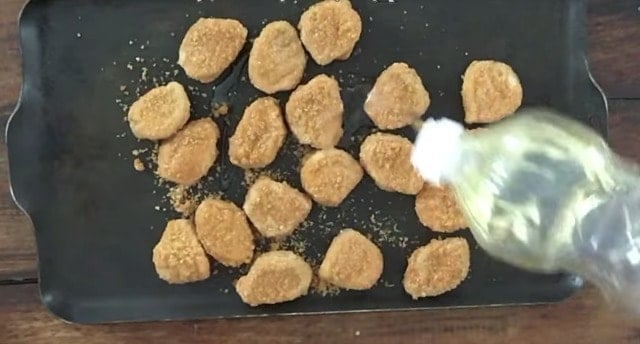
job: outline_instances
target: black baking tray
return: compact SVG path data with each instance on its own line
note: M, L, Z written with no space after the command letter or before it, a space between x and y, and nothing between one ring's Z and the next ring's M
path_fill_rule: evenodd
M312 224L297 232L308 243L307 256L317 262L333 237L343 227L357 227L378 241L385 255L384 279L372 291L323 296L313 293L296 301L274 306L252 308L241 303L231 285L241 272L214 265L216 273L205 282L176 286L168 285L157 277L151 261L151 250L160 237L167 219L179 216L169 211L162 197L166 189L157 185L151 172L139 173L133 170L131 150L151 145L136 141L129 132L122 107L136 100L133 93L175 79L189 86L194 118L210 115L212 102L229 102L232 114L216 119L227 137L233 130L245 106L260 94L246 80L246 55L250 42L234 67L211 86L188 80L175 62L182 35L197 18L211 16L239 18L254 38L267 21L284 19L296 24L300 15L313 1L218 0L186 1L160 0L31 0L19 19L24 78L20 102L6 131L12 189L16 202L32 219L37 239L41 296L46 308L67 321L86 323L366 311L542 303L562 300L581 286L582 281L574 276L532 274L495 261L478 248L468 231L459 232L473 244L470 277L457 289L439 297L413 301L404 293L401 282L409 252L438 235L418 226L413 197L383 192L367 176L340 208L329 210L315 206L310 217ZM364 99L377 75L392 62L404 61L416 68L431 94L432 102L427 115L463 119L460 76L473 59L497 59L511 64L520 76L525 92L524 105L549 106L589 125L606 137L607 109L603 95L590 76L585 57L585 2L576 0L488 0L352 1L363 19L363 33L351 59L321 68L310 61L303 81L323 72L334 76L340 81L346 108L345 135L339 146L355 155L364 136L374 129L361 110ZM224 197L241 205L246 191L243 171L231 166L223 153L204 186L208 191L222 191ZM297 187L299 159L292 137L270 170ZM416 134L408 129L398 132L410 138ZM226 140L220 141L220 150L225 151Z

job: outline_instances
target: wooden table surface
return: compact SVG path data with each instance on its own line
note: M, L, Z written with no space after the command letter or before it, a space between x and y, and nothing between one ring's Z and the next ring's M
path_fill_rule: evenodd
M323 316L275 317L262 319L205 321L84 326L65 324L48 313L39 300L37 282L37 258L32 227L29 220L16 207L11 198L7 176L7 155L5 145L0 145L0 343L152 343L163 341L179 343L266 342L301 343L330 342L377 343L398 342L473 343L640 343L640 319L611 312L594 289L589 287L564 302L554 305L339 315ZM640 162L640 0L591 0L589 4L589 58L594 75L608 96L610 109L610 142L618 153ZM21 84L21 71L19 47L17 36L17 17L24 0L3 0L0 9L0 121L3 128L18 98Z

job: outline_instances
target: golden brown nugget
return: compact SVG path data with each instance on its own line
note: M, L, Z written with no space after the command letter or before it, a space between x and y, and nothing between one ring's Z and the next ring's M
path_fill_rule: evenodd
M283 145L287 132L279 105L277 100L271 97L264 97L258 99L247 107L241 120L238 125L234 134L229 141L229 153L230 161L235 165L244 168L260 168L265 167L274 161L281 146Z
M382 133L376 133L367 137L361 146L360 155L360 162L364 168L382 190L412 195L416 195L422 188L424 182L419 174L411 164L410 159L412 148L412 143L407 139L397 135Z
M261 177L250 187L246 196L243 208L249 218L258 231L265 237L282 237L292 234L296 227L305 220L311 210L312 204L310 200L305 195L294 188L283 182L277 182L267 177Z
M219 137L219 130L216 124L210 118L192 121L174 136L167 140L162 142L158 151L158 175L164 179L178 184L187 185L191 185L197 183L209 170L213 165L218 155L217 144Z
M213 18L201 18L189 28L180 46L178 64L182 66L188 76L203 83L209 83L218 78L235 60L245 44L248 32L246 28L238 21L233 19Z
M319 274L320 278L336 286L347 289L356 290L366 290L372 288L381 276L383 269L383 256L379 248L372 242L362 234L352 229L345 229L338 234L333 240L328 249L324 259L319 269Z
M296 29L286 21L275 21L266 25L255 40L249 57L248 70L250 81L256 88L268 94L294 89L301 81L306 64L307 59Z
M289 251L273 251L264 254L257 258L247 274L239 279L235 286L237 292L245 303L255 307L264 304L275 304L290 301L298 298L307 294L312 278L312 270L309 264L300 257L294 253Z
M420 77L415 70L411 68L405 63L394 63L380 74L368 96L364 106L365 111L377 127L381 129L397 129L412 124L424 114L425 114L430 104L430 99L429 94L425 88Z
M420 193L416 196L415 209L417 215L421 223L432 230L437 232L450 233L467 227L466 221L461 211L450 187L446 186L441 187L426 183Z
M467 241L463 238L449 238L442 240L432 240L428 245L421 247L414 251L409 259L403 282L405 290L414 299L437 296L454 289L466 278L469 270L470 260L470 253Z
M202 202L198 207L195 214L196 233L206 252L225 266L236 267L251 261L254 251L254 239L246 217L243 211L231 202L210 198Z
M168 138L176 133L188 121L190 114L190 101L182 85L176 82L171 82L164 86L160 86L153 89L148 92L131 105L128 114L128 121L131 129L135 137L139 139L159 140Z
M179 284L204 280L210 276L210 264L205 252L198 241L193 224L188 220L172 220L168 222L160 240L153 250L153 261L157 273L160 278L171 284Z
M291 95L286 105L286 119L292 131L301 144L308 144L315 148L321 149L334 147L340 139L343 133L342 125L344 108L340 94L340 90L337 80L323 74L315 77L305 85L299 86Z
M362 32L362 24L361 19L357 12L353 9L350 2L346 0L327 0L315 4L302 14L298 27L300 31L300 38L305 47L317 64L322 65L326 65L336 60L345 60L349 58Z
M307 193L318 203L325 206L337 207L357 185L361 180L364 173L362 168L358 162L347 152L337 149L332 148L315 152L305 159L302 165L300 174L302 186Z
M517 75L509 65L501 62L488 60L490 61L474 61L468 67L463 78L462 92L463 103L465 111L465 121L468 123L489 123L494 122L514 113L521 105L523 97L523 88Z

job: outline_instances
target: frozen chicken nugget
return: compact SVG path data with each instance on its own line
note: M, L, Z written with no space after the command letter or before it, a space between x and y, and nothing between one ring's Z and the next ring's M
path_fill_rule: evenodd
M209 198L202 202L198 207L195 214L196 233L206 252L225 266L236 267L250 262L253 256L254 248L253 234L243 211L231 202Z
M302 14L298 27L300 31L300 38L305 47L315 61L320 65L326 65L336 60L344 60L348 59L361 35L362 29L362 24L361 19L348 0L327 0L315 4Z
M451 233L467 227L465 219L459 207L452 190L447 186L441 187L426 183L420 193L416 196L415 207L416 214L423 225L437 232Z
M382 133L376 133L367 137L361 146L360 155L360 162L364 168L382 190L412 195L416 195L422 188L424 182L419 174L412 165L410 161L412 146L411 142L407 139L397 135Z
M264 304L275 304L290 301L298 298L307 294L312 278L312 269L303 259L292 252L288 251L273 251L264 254L257 258L247 274L239 279L235 286L237 292L245 303L255 307Z
M291 234L299 224L305 220L311 210L312 204L310 200L302 193L283 182L277 182L267 177L261 177L250 187L246 196L243 208L251 221L258 231L265 237L283 237Z
M337 149L332 148L315 152L305 159L302 165L300 174L302 186L307 193L318 203L325 206L337 207L357 185L362 178L364 173L359 163L347 152Z
M286 119L292 131L301 144L308 144L315 148L321 149L334 147L340 139L343 133L342 127L344 108L340 93L340 89L337 81L329 76L322 74L315 77L305 85L299 86L291 95L286 105Z
M247 107L241 120L238 125L234 134L229 140L229 153L230 161L235 165L244 168L260 168L265 167L274 161L280 148L283 145L287 132L279 105L277 100L271 97L264 97L258 99Z
M210 276L210 264L205 252L198 241L193 224L188 220L169 220L160 240L153 250L153 261L157 273L160 278L171 284L179 284L204 280Z
M421 247L414 251L408 261L408 266L405 272L403 282L405 290L414 299L437 296L454 289L466 278L469 270L470 260L470 253L467 241L463 238L449 238L442 240L432 240L428 245Z
M422 116L427 110L430 104L429 94L425 88L420 77L415 70L411 68L405 63L394 63L380 74L368 96L364 106L365 111L377 127L381 129L397 129L412 124Z
M320 278L336 286L347 289L356 290L366 290L372 288L381 276L383 269L383 257L379 248L362 234L352 229L345 229L338 234L333 240L328 249L324 259L319 269L319 274Z
M182 85L176 82L171 82L164 86L160 86L153 89L148 92L131 105L128 114L128 121L131 129L135 137L139 139L159 140L168 138L176 133L188 121L190 114L190 101Z
M204 176L205 176L214 163L218 155L217 144L219 137L219 130L216 124L209 118L193 121L188 124L174 136L167 140L162 142L158 150L158 168L157 172L160 177L164 179L178 184L187 185L191 185L196 183Z
M301 81L306 64L306 56L296 30L292 25L285 21L275 21L266 25L255 40L249 57L248 70L250 81L256 88L268 94L294 89Z
M238 21L233 19L211 18L201 18L189 28L180 46L178 64L182 66L188 76L203 83L210 83L219 77L225 69L229 67L237 57L246 41L248 30Z
M521 105L523 97L523 90L517 75L510 66L504 63L495 61L474 61L468 67L463 77L462 94L463 102L465 113L465 121L468 123L488 123L496 121L514 113Z

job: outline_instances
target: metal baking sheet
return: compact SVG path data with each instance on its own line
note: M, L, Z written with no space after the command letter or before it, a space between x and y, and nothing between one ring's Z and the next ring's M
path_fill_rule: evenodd
M564 275L537 275L509 267L488 257L475 244L468 230L457 233L469 239L472 249L470 276L459 288L442 296L414 301L404 293L401 282L409 252L437 236L420 226L414 213L414 198L380 191L367 176L339 209L314 208L307 224L297 235L309 244L305 252L311 260L320 258L334 235L343 227L355 227L371 235L384 251L385 269L381 282L371 291L324 296L313 293L296 301L274 306L252 308L242 303L231 285L241 272L214 265L215 275L203 282L178 286L166 284L156 276L151 260L151 250L160 237L167 219L178 214L153 209L156 205L167 206L162 194L167 190L156 185L151 173L137 173L132 167L132 150L147 146L131 137L122 107L135 101L135 90L144 91L159 83L175 80L189 86L194 118L210 116L212 101L229 102L232 113L216 120L227 137L234 129L246 105L261 94L246 81L246 52L216 84L205 85L189 80L175 63L182 34L199 17L236 17L248 27L253 38L268 21L284 19L296 24L301 14L313 1L245 0L137 0L32 0L26 5L19 24L24 67L24 82L20 102L7 128L11 182L16 201L32 219L37 237L42 302L55 314L68 321L86 323L252 316L278 314L395 310L553 302L565 298L582 285L580 279ZM432 102L427 115L463 119L459 78L472 59L498 59L511 64L520 76L525 92L524 104L550 106L589 125L606 136L607 103L590 77L585 58L585 4L581 1L484 0L376 1L354 0L353 4L363 19L363 33L351 59L321 68L310 60L303 82L320 73L332 74L340 81L345 105L345 136L339 146L357 155L361 140L374 129L362 111L363 100L378 74L393 61L404 61L416 68L431 94ZM230 165L226 156L221 155L204 188L223 193L225 197L241 205L246 191L243 171ZM291 137L270 170L297 187L299 159L295 142ZM408 129L397 131L411 139L415 133ZM219 149L225 151L226 140L221 140ZM288 94L278 95L284 104Z

